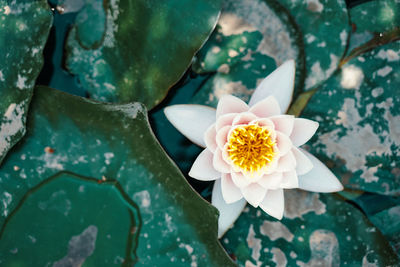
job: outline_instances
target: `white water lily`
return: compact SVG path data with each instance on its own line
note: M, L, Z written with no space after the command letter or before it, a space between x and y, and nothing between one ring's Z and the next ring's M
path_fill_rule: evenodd
M212 204L220 211L218 234L220 238L239 216L247 202L255 207L259 207L268 214L278 219L282 218L284 210L284 189L296 188L317 192L335 192L343 189L342 185L330 170L314 156L299 147L308 141L314 134L318 127L318 123L307 119L297 118L291 115L282 115L282 110L286 111L291 101L294 86L295 64L292 60L286 62L262 81L253 94L248 104L236 97L229 95L221 97L216 110L207 106L197 105L178 105L170 106L165 109L166 117L180 132L197 145L205 148L195 161L189 173L192 178L205 181L216 180L212 191Z

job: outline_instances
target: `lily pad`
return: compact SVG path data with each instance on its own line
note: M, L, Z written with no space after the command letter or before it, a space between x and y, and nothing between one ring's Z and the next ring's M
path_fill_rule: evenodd
M400 2L393 0L384 0L382 1L369 1L356 6L350 9L350 15L354 31L351 35L349 51L349 56L350 58L372 48L399 38L400 36Z
M368 264L375 264L375 266L397 266L400 262L396 255L384 237L367 219L361 212L335 195L314 193L298 190L285 190L285 214L282 221L278 221L257 209L248 206L233 227L223 238L222 242L227 250L233 254L240 266L368 266Z
M76 18L76 25L70 32L67 42L67 54L66 65L70 72L79 76L81 84L87 91L90 97L98 100L110 102L122 102L141 101L149 108L153 107L163 99L171 86L178 81L190 64L194 53L199 49L214 27L220 10L220 1L205 0L197 1L181 1L177 0L161 1L153 1L141 0L137 1L119 0L106 1L98 0L87 0Z
M52 21L52 15L49 7L46 1L8 1L0 0L0 38L1 42L0 49L0 58L2 59L0 63L0 164L7 153L22 137L25 133L25 124L29 103L32 96L35 81L43 64L43 60L42 51L48 35Z
M121 255L119 245L115 247L112 242L101 242L93 248L92 256L87 256L87 263L98 260L103 250L118 251L122 261L128 261L125 255L129 255L135 251L137 266L186 266L190 265L207 266L235 266L217 241L217 210L201 198L189 185L180 172L167 156L154 137L149 126L144 105L139 103L120 105L101 104L44 87L37 87L32 102L32 107L28 119L26 136L6 158L0 170L0 227L4 228L3 236L10 236L16 232L21 232L17 236L30 240L28 235L48 237L45 227L31 227L37 231L27 231L29 224L37 225L42 222L55 221L54 227L65 227L69 230L57 239L57 235L41 249L41 262L51 262L58 261L69 255L75 260L81 260L81 255L72 253L77 241L93 224L98 230L98 238L117 233L125 237L125 254ZM47 202L49 208L58 210L48 214L49 218L42 218L41 212L32 212L28 207L37 200L46 201L60 190L64 190L67 196ZM135 219L141 226L133 231L137 231L137 236L132 243L128 242L129 235L126 231L130 222L128 214L134 204L138 207L135 211ZM100 214L94 217L87 215L98 212L102 204L112 205L113 210L106 208L107 218ZM14 243L6 242L6 238L0 238L2 251L14 251ZM58 221L59 212L64 213L68 201L63 200L69 200L71 204L70 215L66 215L64 221ZM75 191L82 186L87 187L89 199L82 200L82 196ZM35 256L27 255L27 257L19 257L20 264L30 265ZM32 246L28 243L18 244L18 251L26 251ZM86 224L79 222L80 218L97 220ZM101 185L87 185L94 180ZM59 180L48 181L56 176L60 176ZM115 206L118 197L121 203ZM109 265L102 261L100 265ZM96 219L106 220L102 223ZM113 197L106 195L112 192ZM114 207L122 211L114 211ZM22 225L22 221L30 223Z
M28 191L22 204L14 210L3 227L0 246L0 257L3 266L54 266L80 266L84 261L87 266L116 265L132 266L136 261L136 247L132 245L136 242L141 229L141 221L139 207L122 191L121 186L117 181L109 181L98 183L98 179L87 177L81 177L68 172L60 172L55 176L45 181ZM50 246L49 243L56 241L60 246ZM36 218L27 225L27 218ZM105 220L105 218L113 218L116 214L118 219ZM29 259L29 264L20 259ZM45 250L49 257L43 256Z
M341 59L344 55L348 45L348 40L350 35L351 29L348 11L344 0L333 1L325 0L293 1L291 0L280 0L280 3L287 9L298 25L303 35L305 54L306 75L305 86L305 90L311 89L327 79L332 75L339 65Z
M223 2L223 9L215 31L198 54L193 69L196 73L204 74L209 72L212 76L203 85L191 102L215 106L221 96L228 93L239 97L247 101L258 83L278 66L288 59L296 59L297 69L297 83L296 92L301 91L304 81L304 56L301 35L296 25L291 17L283 7L276 1L251 0L239 1L228 0Z
M340 71L323 85L313 96L304 111L303 116L318 121L321 125L316 135L309 144L312 152L327 163L341 180L345 187L389 195L400 195L400 96L399 92L400 82L400 42L398 41L387 45L379 47L369 52L350 60L347 64L343 65Z

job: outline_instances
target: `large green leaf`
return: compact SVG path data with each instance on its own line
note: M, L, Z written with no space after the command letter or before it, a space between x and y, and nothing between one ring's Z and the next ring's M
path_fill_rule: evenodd
M285 190L285 214L282 221L278 221L258 209L247 207L233 227L223 238L222 242L228 251L233 254L240 266L372 266L397 266L400 262L390 246L383 236L366 218L361 212L335 195L314 193L298 190Z
M344 0L332 1L327 0L303 1L281 0L279 2L286 8L293 17L298 25L303 35L305 54L306 72L305 89L307 90L316 86L331 76L338 66L346 50L351 29L347 8Z
M354 31L351 35L349 51L349 55L346 61L349 59L375 47L400 38L400 3L395 0L382 0L380 1L369 1L356 6L350 9L350 15Z
M247 101L258 83L278 66L288 59L295 59L297 66L297 91L301 91L304 81L304 56L301 35L291 16L287 12L278 2L274 1L253 0L241 1L225 0L220 18L215 31L203 48L199 52L193 70L198 73L212 73L211 77L202 86L191 102L215 106L222 94L233 94Z
M71 73L78 75L82 85L88 92L90 97L98 100L112 102L120 102L141 101L150 109L163 99L171 86L177 82L191 62L194 53L198 50L210 33L214 26L220 9L220 1L209 0L193 1L188 0L184 1L178 0L159 1L138 0L134 1L124 0L105 1L101 0L87 0L76 18L76 25L70 32L67 43L67 57L66 64Z
M9 149L14 146L25 133L25 122L29 104L33 91L34 84L42 66L43 62L42 51L48 35L52 21L52 17L51 12L45 0L31 1L10 1L0 0L0 96L0 164Z
M108 266L107 260L112 256L117 255L110 264L129 260L128 256L137 262L137 266L234 266L217 241L217 210L195 193L177 168L167 157L150 130L144 105L137 103L122 105L101 104L44 87L37 86L28 119L27 134L6 158L0 170L0 226L3 230L0 242L2 262L12 264L18 260L18 264L28 266L54 263L70 258L76 262L87 260L87 266ZM31 254L32 240L36 240L40 246L40 257ZM82 255L75 252L82 244L87 248ZM46 227L54 227L55 232L68 228L64 233L57 235ZM27 242L10 242L13 237ZM102 242L109 234L112 239ZM41 238L48 240L51 236L51 240L44 243Z
M400 42L398 41L375 49L349 61L337 74L326 82L314 95L305 109L303 115L320 122L320 128L310 144L310 150L329 165L341 180L346 187L384 194L395 195L400 194L400 107Z

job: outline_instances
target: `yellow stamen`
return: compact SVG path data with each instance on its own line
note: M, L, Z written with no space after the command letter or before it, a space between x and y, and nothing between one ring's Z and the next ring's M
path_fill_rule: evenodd
M239 126L232 131L228 138L227 151L230 159L233 163L235 165L245 172L255 173L272 161L275 155L274 148L275 144L275 140L272 139L270 131L265 127L257 125L248 125L244 126Z

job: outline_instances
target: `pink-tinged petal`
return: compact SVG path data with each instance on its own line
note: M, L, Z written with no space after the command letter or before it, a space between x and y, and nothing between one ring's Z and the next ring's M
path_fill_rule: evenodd
M213 160L213 165L216 170L222 173L229 173L231 172L231 168L229 164L223 159L222 154L222 152L218 147L214 153Z
M172 105L164 109L164 112L167 118L175 128L191 141L196 144L202 147L206 146L204 139L204 134L209 127L215 122L216 118L216 113L215 109L206 106L198 105Z
M229 132L230 131L232 127L230 126L225 126L217 132L216 139L217 146L221 149L223 149L225 144L228 140L228 136Z
M292 97L294 88L295 72L295 63L292 59L284 63L278 68L264 79L256 89L251 98L249 102L249 106L251 107L269 96L273 96L276 98L283 113L287 110L291 102Z
M292 141L293 145L298 146L300 146L307 142L315 133L319 126L318 122L306 119L300 118L295 118L293 129L292 134L291 132L290 138Z
M279 159L278 166L276 171L281 172L286 172L295 170L296 166L296 160L292 152L290 151L287 153Z
M213 154L210 150L206 148L198 156L193 164L189 173L189 176L196 179L204 181L208 181L215 180L221 177L221 173L216 170L213 166Z
M221 183L221 188L223 197L226 203L229 204L233 203L243 198L241 191L233 182L230 174L222 174Z
M257 116L252 113L248 112L243 112L245 113L238 114L234 119L232 123L232 125L240 125L247 124L256 119L257 119Z
M270 96L251 107L249 111L261 118L265 118L270 117L275 115L279 115L281 114L281 110L277 101L273 96Z
M292 152L296 160L296 169L297 175L303 175L309 172L313 167L313 165L310 159L302 152L304 150L293 147L292 150Z
M270 163L269 163L265 169L263 169L264 173L268 175L271 174L273 174L277 169L280 156L278 155L276 155L274 160Z
M241 172L232 172L231 175L233 181L237 187L242 188L248 186L251 182L251 180L246 178Z
M213 153L214 153L217 147L216 140L216 131L215 124L212 124L206 131L204 135L204 140L207 148Z
M280 156L282 156L289 152L293 146L292 143L292 142L288 136L278 131L276 131L276 140L277 146L279 150Z
M230 114L225 114L219 117L216 122L216 130L217 132L221 129L226 126L231 126L234 118L239 114L236 113L228 113Z
M285 172L284 171L281 183L281 187L286 189L297 188L299 187L299 180L295 170L291 171Z
M311 171L310 171L304 175L299 176L299 188L309 191L316 192L321 192L325 193L336 192L343 190L343 187L339 180L336 177L324 164L311 154L304 150L302 152L309 158L314 166Z
M267 127L274 130L275 128L275 126L273 122L268 118L258 118L260 119L256 119L250 122L249 124L259 125L260 126Z
M269 118L274 124L276 130L279 131L288 136L292 133L293 128L294 124L294 116L290 115L277 115L279 116L274 116Z
M275 172L273 173L268 175L264 175L258 182L258 184L267 189L276 189L280 188L280 185L283 177L281 172Z
M218 103L216 113L216 117L218 118L223 115L225 114L232 113L239 113L248 111L249 107L248 106L245 102L238 98L234 96L230 95L225 95L223 96L222 96Z
M279 220L281 220L283 216L284 208L284 196L283 189L278 189L276 190L268 190L265 197L261 203L259 205L261 209L271 216Z
M219 213L218 224L218 238L221 238L228 229L232 226L239 216L246 205L247 201L243 198L240 200L231 204L227 204L224 199L222 195L221 186L221 180L217 180L214 184L212 192L212 199L211 197L212 205L218 209Z
M241 188L241 191L244 197L248 203L255 207L258 207L261 202L265 197L265 195L267 191L268 190L256 183L253 183L247 186L248 187Z

